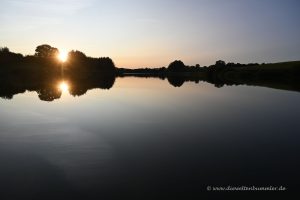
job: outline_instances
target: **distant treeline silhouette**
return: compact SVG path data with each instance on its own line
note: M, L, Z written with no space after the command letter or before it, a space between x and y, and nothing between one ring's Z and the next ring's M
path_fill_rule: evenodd
M176 87L180 87L186 82L193 82L198 83L201 81L207 82L213 84L219 88L225 85L245 85L262 86L287 90L300 91L300 61L269 64L262 63L262 64L255 63L243 64L231 62L227 63L221 60L217 61L214 65L200 67L199 63L194 66L186 66L181 60L177 60L171 63L170 63L168 67L154 68L127 69L123 68L117 69L118 76L123 76L155 77L163 79L168 79L169 83Z
M62 63L57 57L59 53L58 49L45 44L37 47L34 55L23 56L22 54L13 53L6 47L0 49L0 97L7 99L11 99L15 94L22 93L26 91L36 91L41 100L50 101L60 98L62 92L57 89L57 84L61 81L67 81L71 86L69 90L70 94L75 96L79 96L85 94L89 90L94 88L109 89L113 86L116 77L125 77L129 76L144 77L151 77L163 79L167 79L169 83L175 87L180 87L186 82L193 82L198 83L202 81L213 84L217 87L221 87L225 85L247 85L262 86L287 90L300 91L300 62L293 62L270 64L265 64L251 63L247 64L233 63L226 63L220 59L213 65L201 67L198 63L194 66L186 66L181 60L175 60L166 67L156 68L142 68L136 69L116 68L112 60L108 57L94 58L86 56L83 52L73 50L68 53L68 60Z

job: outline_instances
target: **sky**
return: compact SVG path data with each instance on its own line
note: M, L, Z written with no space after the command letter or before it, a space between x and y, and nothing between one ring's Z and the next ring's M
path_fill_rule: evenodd
M144 67L158 67L167 66L170 62L179 59L188 65L200 64L201 66L213 64L219 59L229 62L249 63L254 62L262 63L300 60L300 0L294 0L146 0L14 0L0 0L0 47L6 46L12 51L21 53L25 55L33 54L37 45L48 44L63 50L79 50L92 57L100 57L107 56L112 58L117 67L127 67L131 68Z

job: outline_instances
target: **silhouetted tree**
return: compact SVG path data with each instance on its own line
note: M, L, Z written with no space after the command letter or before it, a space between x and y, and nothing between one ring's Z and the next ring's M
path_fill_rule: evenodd
M225 61L220 60L216 61L216 64L214 64L218 67L222 67L226 66L226 65Z
M168 71L173 72L180 72L184 71L186 67L183 62L179 60L175 60L174 62L170 63L168 67Z
M0 49L0 53L3 54L11 52L10 51L8 47L3 47L1 48Z
M59 49L49 46L51 45L44 44L43 45L37 46L35 52L35 56L39 57L46 58L57 56L59 51L57 50Z
M10 52L9 48L5 47L1 48L0 49L0 64L6 64L15 65L20 64L18 63L22 60L23 56L22 54L18 54L16 53Z
M101 57L103 58L98 58L98 64L97 62L99 69L100 69L104 71L113 71L115 70L115 66L112 60L113 59L111 59L108 57Z
M75 51L73 50L69 52L68 55L68 56L71 61L76 60L83 60L87 58L87 57L83 52L76 50Z

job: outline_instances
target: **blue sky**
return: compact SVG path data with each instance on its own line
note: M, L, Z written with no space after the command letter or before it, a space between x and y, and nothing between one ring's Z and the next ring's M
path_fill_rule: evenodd
M0 46L7 46L13 51L25 54L33 54L36 46L46 43L64 50L78 49L93 57L108 56L112 58L118 67L156 67L165 66L175 59L180 59L190 65L198 63L202 66L211 64L220 59L227 61L246 63L251 62L273 62L295 60L300 60L300 1L295 0L184 0L79 0L0 0Z

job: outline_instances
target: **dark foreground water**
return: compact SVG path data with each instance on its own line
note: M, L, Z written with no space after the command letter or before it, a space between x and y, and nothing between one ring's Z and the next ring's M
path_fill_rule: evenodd
M237 186L276 187L284 186L287 190L279 192L296 192L299 179L300 125L299 121L300 111L300 93L265 88L245 86L237 86L218 88L206 83L186 83L180 88L173 87L166 81L155 79L131 78L118 78L110 90L94 89L79 97L73 97L65 90L60 99L50 102L40 101L35 91L16 95L12 100L0 99L0 199L158 199L172 199L176 198L187 199L197 199L202 196L220 192L206 190L215 187Z

